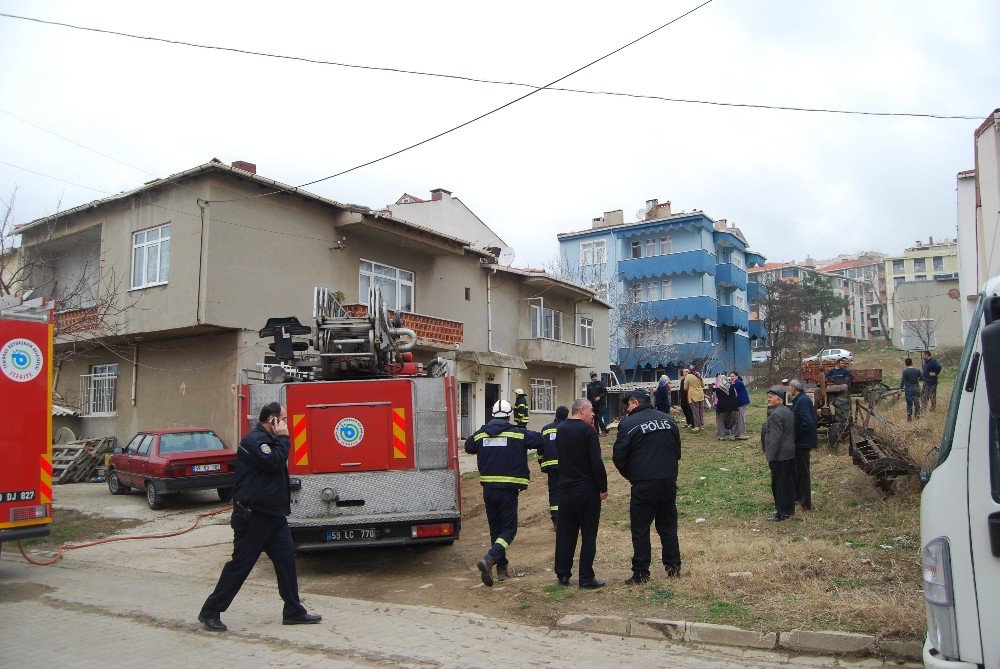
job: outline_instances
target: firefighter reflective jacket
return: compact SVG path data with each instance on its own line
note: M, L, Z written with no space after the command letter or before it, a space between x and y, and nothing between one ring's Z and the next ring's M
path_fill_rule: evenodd
M477 455L477 463L480 474L480 482L484 487L499 488L526 489L530 476L527 461L527 450L541 448L543 442L540 434L509 422L502 418L495 418L483 426L467 439L465 443L466 452Z
M513 421L522 427L527 427L529 420L529 412L526 395L522 394L516 396L513 408Z
M537 453L539 464L543 472L550 473L558 470L558 450L556 438L557 430L558 425L565 421L557 420L543 427L541 431L543 446L538 449Z

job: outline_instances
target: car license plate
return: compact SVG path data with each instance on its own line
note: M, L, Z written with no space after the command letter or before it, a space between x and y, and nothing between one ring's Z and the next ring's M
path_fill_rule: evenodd
M221 469L221 464L217 463L212 463L214 464L195 465L192 467L192 471L196 473L201 472L217 471Z
M354 540L377 539L377 534L375 528L354 528L350 529L331 530L326 533L326 541L345 541Z

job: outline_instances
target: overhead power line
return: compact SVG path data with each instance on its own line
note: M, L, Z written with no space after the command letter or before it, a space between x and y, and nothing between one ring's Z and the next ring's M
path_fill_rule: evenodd
M948 120L984 120L983 115L961 114L955 115L931 113L857 110L816 107L762 104L681 98L639 93L594 90L546 86L447 73L421 71L404 68L351 63L299 56L273 53L241 48L212 45L168 38L149 36L4 13L0 13L1 17L126 38L193 48L218 51L311 64L453 80L501 86L518 87L581 94L634 98L674 103L768 110L885 117L903 117Z

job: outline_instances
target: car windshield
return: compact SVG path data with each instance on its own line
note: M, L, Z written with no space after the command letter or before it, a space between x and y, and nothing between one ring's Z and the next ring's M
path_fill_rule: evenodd
M201 451L208 451L225 450L225 446L219 437L212 432L187 432L179 433L161 434L159 449L160 455Z

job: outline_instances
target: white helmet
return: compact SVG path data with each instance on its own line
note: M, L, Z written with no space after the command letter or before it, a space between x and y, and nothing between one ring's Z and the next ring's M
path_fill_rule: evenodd
M512 410L511 404L505 400L499 400L492 406L492 417L510 417Z
M515 389L514 390L514 394L517 395L521 395L525 394L522 388L517 388Z

